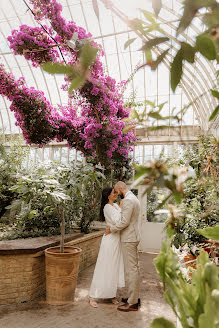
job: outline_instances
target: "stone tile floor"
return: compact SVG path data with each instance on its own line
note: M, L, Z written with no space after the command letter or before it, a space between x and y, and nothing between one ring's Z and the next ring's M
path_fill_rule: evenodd
M149 328L153 319L160 316L164 316L168 319L176 323L176 318L174 314L163 298L162 291L162 287L154 266L152 262L155 255L141 252L140 257L141 283L141 290L140 294L142 305L139 311L126 313L118 311L115 305L108 303L100 303L97 309L90 307L88 303L88 294L94 268L94 265L81 272L78 279L78 283L74 305L56 306L50 306L37 301L26 304L14 306L0 307L0 328L83 328L87 327L92 328L134 328ZM122 296L122 290L118 290L118 296Z

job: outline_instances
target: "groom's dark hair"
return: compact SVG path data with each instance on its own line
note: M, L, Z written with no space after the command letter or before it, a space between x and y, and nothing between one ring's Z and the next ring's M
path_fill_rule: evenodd
M104 213L103 209L104 211L104 207L109 201L109 199L108 198L111 193L113 189L112 187L108 187L108 188L103 189L102 194L101 204L100 211L100 219L101 221L105 221Z

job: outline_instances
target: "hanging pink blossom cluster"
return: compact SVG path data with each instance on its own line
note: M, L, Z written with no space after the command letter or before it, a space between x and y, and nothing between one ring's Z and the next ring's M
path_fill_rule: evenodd
M57 49L53 47L56 43L51 39L42 27L32 27L25 25L21 25L19 30L13 30L12 35L7 38L10 44L10 48L12 49L15 55L24 55L25 58L32 61L33 66L38 66L46 62L51 61L55 62L59 56ZM52 32L52 29L45 26L48 31Z
M72 21L68 22L61 16L62 9L62 5L55 0L32 0L28 1L33 5L33 10L35 17L36 21L41 21L44 19L49 19L52 27L57 34L64 40L70 40L74 32L78 32L78 38L81 39L85 39L91 36L91 34L90 33L86 33L85 29L76 25L76 23Z
M34 88L27 88L24 83L25 82L24 78L21 78L16 81L14 77L11 73L7 73L2 65L0 65L0 89L1 95L6 96L11 102L10 109L14 112L16 120L17 120L16 125L19 125L22 130L25 139L27 143L44 144L48 142L55 137L55 131L53 125L53 120L51 116L51 112L53 112L53 108L44 96L42 91L35 90Z
M12 102L11 108L15 113L18 124L22 128L24 136L28 143L35 143L41 145L55 138L59 141L66 139L70 147L74 147L83 152L85 156L93 158L94 162L108 166L113 163L124 165L129 161L129 154L132 149L131 145L136 142L133 130L123 133L124 125L123 119L129 116L129 109L125 109L122 97L121 90L126 82L124 80L119 84L111 77L104 74L103 66L100 58L103 53L100 46L91 40L92 45L99 49L96 61L90 69L90 73L85 84L71 96L71 106L60 106L57 110L52 107L41 92L25 87L23 80L16 81L11 75L1 72L0 76L2 89L1 93L9 98ZM31 60L35 67L46 61L63 62L58 55L58 49L53 47L56 42L61 44L60 48L65 59L68 64L74 64L80 59L77 51L67 46L66 42L72 38L73 34L77 33L79 40L91 37L83 28L79 27L73 22L66 22L61 16L62 6L55 0L29 0L33 7L34 17L38 22L44 19L50 20L51 27L34 28L22 25L19 31L12 31L12 35L8 39L15 54L24 54L25 58ZM53 38L45 37L45 28ZM43 51L26 51L40 48L46 49Z

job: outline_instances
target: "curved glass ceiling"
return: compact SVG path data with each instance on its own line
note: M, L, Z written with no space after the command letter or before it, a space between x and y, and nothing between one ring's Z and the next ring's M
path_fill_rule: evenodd
M170 89L169 76L169 64L177 48L177 40L175 48L167 57L164 63L160 64L156 71L152 71L147 67L138 70L129 84L124 94L125 100L134 94L136 102L142 102L146 99L159 104L166 102L161 114L168 116L176 113L187 104L193 102L192 106L185 112L182 122L178 123L181 127L186 126L199 127L204 131L218 127L218 120L209 125L208 118L216 105L215 100L206 90L213 88L216 67L199 54L195 65L186 64L182 80L174 95ZM125 23L125 19L140 17L139 7L152 12L151 2L146 0L118 0L108 1L98 0L100 19L96 17L91 0L59 0L63 7L63 17L68 20L73 20L92 34L94 39L101 44L105 52L103 59L106 71L118 81L128 79L136 68L142 65L145 61L143 53L138 50L143 45L140 37L124 51L124 45L127 40L136 37L135 33ZM14 56L8 45L7 37L11 34L11 29L18 29L21 24L25 24L33 26L37 25L31 13L27 8L23 0L0 0L0 59L7 69L17 77L24 76L28 86L32 86L43 91L52 105L67 104L67 94L60 88L64 81L62 76L52 76L44 72L39 68L34 68L21 56ZM159 19L162 27L168 34L171 40L175 40L177 23L181 13L181 1L164 0ZM15 124L15 119L9 108L10 102L0 96L0 129L3 134L13 134L21 132ZM195 32L203 29L200 19L196 18L193 23L181 37L180 41L193 42ZM166 45L162 45L153 50L156 56L164 49ZM149 120L145 124L151 125L153 121ZM171 119L165 124L172 125ZM103 3L108 2L108 9Z

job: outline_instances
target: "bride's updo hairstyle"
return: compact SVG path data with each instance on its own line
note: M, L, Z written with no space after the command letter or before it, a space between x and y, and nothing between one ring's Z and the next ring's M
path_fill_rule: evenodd
M110 187L103 189L102 194L101 204L100 211L100 219L101 221L105 221L104 213L103 211L104 207L109 201L109 199L108 198L112 191L114 189Z

